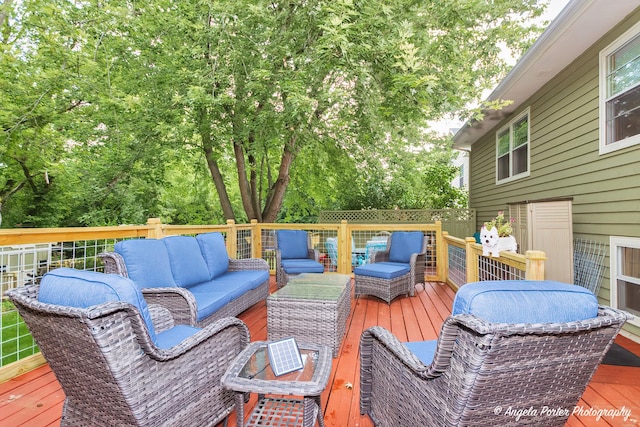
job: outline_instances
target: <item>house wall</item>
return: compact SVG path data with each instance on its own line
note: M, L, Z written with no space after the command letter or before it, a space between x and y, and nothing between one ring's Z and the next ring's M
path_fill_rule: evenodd
M476 209L478 229L500 210L508 211L508 203L530 200L564 197L573 197L573 225L574 237L605 242L608 247L610 235L640 237L640 145L599 156L599 52L640 20L640 8L634 12L565 69L548 82L545 86L472 146L470 161L470 207ZM530 106L530 176L506 184L496 185L496 161L495 157L496 131L514 117ZM609 271L607 267L599 296L601 303L610 304ZM631 327L635 335L640 335L640 329ZM606 262L608 268L609 256L607 252Z

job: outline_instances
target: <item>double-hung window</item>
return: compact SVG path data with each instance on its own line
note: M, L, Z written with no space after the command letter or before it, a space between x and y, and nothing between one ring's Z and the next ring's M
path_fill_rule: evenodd
M637 24L600 53L600 153L603 154L640 143L640 24Z
M628 311L636 316L631 322L640 327L640 292L640 238L635 238L611 236L610 241L611 301L611 306Z
M530 139L529 108L498 131L496 137L496 183L506 182L529 175L529 155Z

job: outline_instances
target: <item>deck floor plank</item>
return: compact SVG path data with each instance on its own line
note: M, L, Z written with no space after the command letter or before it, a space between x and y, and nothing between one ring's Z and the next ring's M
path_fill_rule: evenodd
M340 348L339 357L334 359L330 382L321 398L326 426L338 427L369 427L373 425L369 418L359 414L359 342L362 332L370 326L379 325L391 330L401 341L436 339L444 320L450 313L455 292L445 284L428 281L425 286L416 287L416 296L412 298L398 297L390 305L376 297L364 296L353 300L345 337ZM64 394L49 367L46 365L0 385L0 425L10 427L60 426ZM623 416L599 418L588 414L573 414L565 425L569 427L640 426L640 368L601 365L578 405L585 409L626 409L632 411L625 421ZM266 304L262 301L238 316L249 326L252 340L263 340L267 339ZM636 354L640 354L640 345L621 335L616 342ZM256 395L252 395L246 408L247 414L257 401ZM235 413L229 417L229 425L235 425ZM271 292L275 291L275 284L272 279Z

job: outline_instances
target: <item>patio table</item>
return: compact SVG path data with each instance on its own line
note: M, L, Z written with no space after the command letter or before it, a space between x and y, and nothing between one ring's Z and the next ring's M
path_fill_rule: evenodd
M300 341L329 345L333 352L333 356L337 357L339 348L346 329L346 322L351 309L351 277L347 275L334 273L325 274L317 273L303 273L290 279L286 286L271 294L267 299L267 331L269 340L275 340L289 337L293 337Z
M269 425L314 427L316 419L320 426L324 426L320 397L327 384L332 366L332 359L329 347L325 345L316 345L297 342L305 366L300 370L277 376L272 371L268 353L268 342L257 341L249 344L234 360L221 380L223 386L234 391L237 417L237 427L242 427L244 419L245 392L258 393L258 401L245 427L264 426ZM302 398L276 397L271 395L303 396Z

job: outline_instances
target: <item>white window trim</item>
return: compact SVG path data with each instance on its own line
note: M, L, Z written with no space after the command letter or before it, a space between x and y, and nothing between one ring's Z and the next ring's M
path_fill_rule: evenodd
M638 144L640 144L640 134L619 141L608 145L606 143L606 100L607 96L606 92L607 82L607 58L617 50L632 39L640 34L640 21L599 53L599 153L600 155L609 153Z
M524 111L500 128L498 130L495 135L495 154L494 158L495 164L495 181L496 185L504 184L530 176L531 166L530 156L531 154L531 120L530 107L527 107ZM499 144L498 140L500 133L509 128L510 137L510 141L513 141L513 134L512 125L521 119L526 116L528 117L527 124L528 144L527 155L527 171L516 175L510 176L501 180L498 177L498 156ZM513 151L514 150L510 150L510 156ZM510 167L512 166L512 162L510 162Z
M618 271L618 249L620 246L634 248L640 248L640 238L636 238L616 236L610 236L610 306L614 308L618 308L618 291L617 287ZM635 316L628 322L634 325L640 327L640 317ZM624 280L640 284L640 280L632 277L624 276Z

